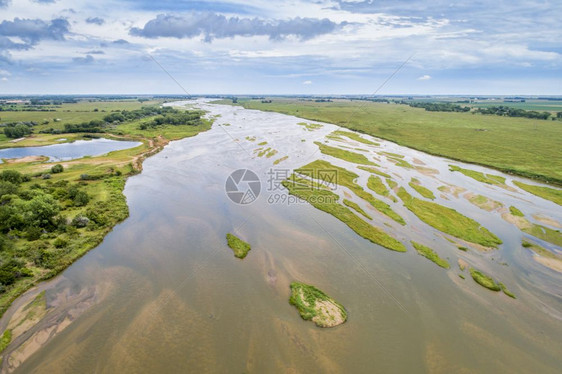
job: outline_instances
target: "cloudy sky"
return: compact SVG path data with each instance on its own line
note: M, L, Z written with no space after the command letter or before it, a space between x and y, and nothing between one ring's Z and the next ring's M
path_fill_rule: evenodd
M278 94L371 94L405 61L403 68L380 90L378 94L562 94L562 1L520 0L470 1L430 0L416 1L394 0L99 0L0 0L0 94L83 93L184 93L163 69L167 70L189 93Z

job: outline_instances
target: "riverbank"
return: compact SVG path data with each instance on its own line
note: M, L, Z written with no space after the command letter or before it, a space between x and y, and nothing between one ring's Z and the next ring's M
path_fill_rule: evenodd
M14 299L38 283L58 274L90 250L100 244L113 227L128 217L129 211L123 191L127 178L141 172L143 160L159 152L171 141L196 135L211 128L212 121L203 119L201 125L164 126L142 130L138 127L142 120L125 123L95 136L115 140L128 140L142 142L139 146L96 157L88 157L62 162L47 162L40 158L21 159L0 165L0 175L22 176L18 181L3 176L1 192L3 205L0 213L3 219L1 239L2 292L0 296L0 315L4 313ZM29 206L29 215L21 218L25 222L40 212L45 212L37 228L21 222L16 212ZM48 144L55 140L52 135L36 134L31 141L22 141L17 144ZM85 134L62 134L55 137L70 140L83 139ZM62 166L62 172L53 172L52 167L58 164Z

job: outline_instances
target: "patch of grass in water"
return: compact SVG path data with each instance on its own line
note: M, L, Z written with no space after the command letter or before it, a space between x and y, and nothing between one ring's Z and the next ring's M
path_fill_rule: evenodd
M457 171L471 178L480 182L488 184L495 185L505 184L505 178L500 176L488 174L484 174L484 173L468 169L461 168L457 166L453 165L449 165L449 171Z
M368 180L367 187L371 190L377 193L377 194L388 198L395 202L397 202L396 198L390 194L390 192L379 177L371 175Z
M335 171L337 178L337 184L348 188L354 192L359 197L363 199L380 212L402 225L406 224L402 217L392 210L390 206L382 201L375 198L369 193L367 192L360 186L353 181L358 177L358 175L343 168L335 166L326 161L320 160L316 160L294 171L298 173L309 173L313 171L317 174L321 171Z
M358 165L358 169L359 169L370 172L371 173L379 175L386 178L391 178L391 176L390 175L379 170L373 167L359 166Z
M302 199L308 202L316 208L332 215L344 223L360 236L374 243L395 251L402 252L406 252L405 246L400 242L379 228L373 226L357 216L348 208L338 203L339 196L331 191L324 189L319 189L303 188L297 184L293 183L291 178L282 182L283 186L287 188L289 193Z
M469 198L469 202L478 207L487 211L492 211L501 207L503 207L503 204L494 200L492 200L482 195L476 195Z
M554 253L535 243L531 243L523 239L522 244L523 247L531 250L537 254L543 257L554 259L562 260L562 256L558 256Z
M253 141L252 142L256 140L256 137L254 136L247 136L245 139L249 141Z
M349 200L345 199L343 199L343 201L344 205L348 206L362 215L366 218L371 220L373 218L367 214L359 205Z
M432 191L425 187L421 185L421 183L418 179L414 178L412 178L409 184L413 189L417 191L420 195L426 198L433 200L435 199L435 197Z
M310 123L302 122L296 124L302 126L307 130L310 131L313 131L319 129L323 127L323 125Z
M318 327L332 327L344 323L347 319L347 314L345 308L340 304L320 290L313 286L298 282L292 282L290 286L291 290L291 295L289 299L289 303L296 307L301 317L305 320L312 320Z
M274 161L273 164L276 165L288 159L290 157L288 156L283 156L285 157L281 157L281 158Z
M389 177L386 180L387 183L391 189L393 189L397 187L398 185L394 180Z
M326 145L319 142L314 142L319 148L322 153L327 155L341 159L352 163L366 165L377 165L372 162L368 160L366 156L357 153Z
M443 259L432 249L417 242L411 241L412 244L418 253L439 266L448 270L450 267L449 262Z
M266 154L266 158L270 158L277 154L278 152L277 150L273 149L271 150Z
M515 216L522 217L524 217L524 215L520 210L513 206L510 206L509 209L511 214Z
M522 231L535 237L561 247L562 247L562 233L558 230L554 230L544 226L535 224L531 224L531 227L523 228Z
M232 249L235 257L242 259L246 257L251 248L250 244L240 239L234 235L229 232L226 236L228 246Z
M501 289L500 285L495 282L492 277L489 276L471 267L470 269L470 273L473 279L480 285L490 290L497 292L499 292Z
M480 244L487 247L496 247L503 242L496 236L476 221L461 214L455 210L436 203L423 200L412 197L402 186L398 191L398 195L402 200L407 208L411 211L421 220L431 226L443 232L464 240L474 243Z
M510 291L507 288L503 283L499 282L498 283L503 293L508 296L514 299L516 299L516 296Z
M532 194L540 197L544 199L549 200L557 204L562 206L562 190L541 186L532 185L517 181L514 180L513 183L518 187Z
M267 141L263 141L257 144L259 146L263 146L269 143Z
M468 250L468 248L463 246L458 246L457 248L462 251L467 252Z
M384 152L380 152L383 154L389 156L393 158L397 158L402 159L406 156L399 154L390 152L386 152L386 151Z
M359 135L355 133L345 131L337 130L338 131L334 131L331 135L338 136L344 136L355 141L365 144L370 145L376 146L380 146L380 143L374 142L371 141L363 138Z

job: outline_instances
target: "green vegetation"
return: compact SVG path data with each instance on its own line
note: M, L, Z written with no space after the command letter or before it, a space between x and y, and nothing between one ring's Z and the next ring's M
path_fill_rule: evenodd
M246 137L245 139L249 141L253 141L252 142L256 140L256 137L255 136L249 137L251 136L246 136Z
M500 282L498 282L498 284L504 294L514 299L516 299L516 296L511 292L510 292L504 284Z
M547 187L532 185L517 181L514 180L513 183L520 188L530 193L540 197L551 201L557 204L562 206L562 190Z
M334 157L353 163L357 164L368 165L375 165L374 163L368 160L366 156L357 153L326 145L319 142L314 142L319 148L322 153Z
M531 250L537 254L541 256L546 258L553 259L562 260L562 255L558 255L554 253L535 243L531 243L523 239L522 244L523 247Z
M520 210L513 206L510 206L509 209L511 214L515 216L522 217L524 217L524 215Z
M367 145L378 146L381 144L379 143L373 142L369 140L363 138L359 135L356 133L346 131L336 130L338 131L334 131L331 135L336 136L344 136L355 141L362 143Z
M470 269L470 273L472 277L477 283L486 288L493 291L497 292L501 290L501 289L500 285L495 282L491 277L471 267Z
M306 179L299 178L294 174L289 178L281 183L288 189L289 193L302 199L308 202L316 208L332 215L344 223L359 235L364 238L374 243L395 251L402 252L406 251L405 246L400 242L383 231L379 228L373 226L357 216L348 208L338 203L339 196L331 191L321 188L316 188L314 184L308 183ZM317 166L321 168L327 164L331 166L328 162L318 160L304 167L309 169L313 166Z
M391 176L373 167L362 166L358 166L358 169L364 170L381 176L387 178L391 178Z
M468 250L468 248L463 246L458 246L457 248L462 251L467 252Z
M394 180L389 177L389 178L386 179L386 181L389 187L392 189L396 188L398 185Z
M449 103L422 102L409 102L403 101L399 104L404 104L416 108L422 108L427 111L440 112L468 112L472 109L467 106L462 106L457 104Z
M335 172L337 179L337 185L346 187L353 191L357 196L363 199L376 209L390 218L402 225L406 224L402 217L392 210L390 206L382 201L375 198L360 186L353 181L358 177L358 175L350 171L333 165L325 161L317 160L299 169L295 170L297 173L314 171L316 174L324 172Z
M332 327L344 323L347 319L347 314L343 306L313 286L297 282L292 282L290 286L291 290L291 295L289 301L290 304L295 306L299 312L300 316L305 320L312 320L318 327Z
M432 249L428 247L413 241L411 243L418 253L436 264L441 267L447 269L451 268L450 267L449 262L444 259L440 258L438 254Z
M274 161L273 164L276 165L288 159L290 157L286 155L287 156L284 156Z
M552 113L546 112L542 112L532 111L504 106L489 106L491 107L477 109L476 112L477 113L488 115L494 115L512 117L522 117L526 118L548 120Z
M562 248L562 233L558 230L554 230L544 226L535 224L531 224L530 227L526 227L522 228L522 231L536 237L540 239L556 245Z
M344 205L348 206L362 215L366 218L370 220L373 218L367 214L359 205L349 200L345 199L343 199L343 201Z
M267 141L263 141L259 143L258 142L258 146L263 146L269 143Z
M421 185L420 181L416 178L412 178L409 184L410 186L422 196L429 199L433 200L436 198L435 197L432 191Z
M8 329L6 329L0 338L0 353L1 353L7 348L10 343L12 339L12 331Z
M373 191L380 195L388 198L395 202L397 202L397 200L394 196L390 194L390 192L379 177L371 175L368 180L367 187Z
M457 171L471 178L483 183L495 185L505 184L505 178L500 176L492 175L468 169L461 168L457 166L453 165L449 165L450 171Z
M228 233L226 236L228 246L233 250L235 257L242 259L246 257L251 248L251 245L232 234Z
M471 163L492 167L505 172L562 184L562 161L559 150L559 141L562 137L562 128L549 121L510 117L475 115L471 113L441 112L431 112L398 104L361 101L337 100L329 102L299 101L295 99L275 98L272 103L264 104L257 100L240 100L239 104L247 108L273 111L294 115L311 120L332 123L429 153Z
M319 124L315 124L303 122L301 122L297 124L301 126L302 126L308 131L313 131L322 128L323 126Z
M403 159L406 156L399 154L390 152L382 151L384 152L380 152L380 153L385 155L391 158Z
M487 247L496 247L503 242L499 238L475 221L459 213L455 210L435 203L415 198L408 194L406 190L401 187L398 192L398 196L403 200L405 206L411 211L421 220L431 226L443 232L464 240L474 243L480 244Z
M468 198L469 202L470 202L480 208L488 211L492 211L499 208L503 207L503 204L497 201L488 198L482 195L475 195Z

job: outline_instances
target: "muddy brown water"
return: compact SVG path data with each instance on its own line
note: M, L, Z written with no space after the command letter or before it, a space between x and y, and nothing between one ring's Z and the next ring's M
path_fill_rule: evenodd
M346 145L371 150L383 168L414 194L407 184L413 175L436 193L437 201L479 221L505 241L498 250L461 252L434 229L422 223L399 204L388 203L409 222L405 228L363 206L374 218L374 222L409 246L408 253L395 253L362 239L341 222L307 204L293 201L275 202L282 190L268 191L268 169L290 170L320 157L347 168L346 162L321 155L314 143L337 128L327 124L314 132L297 125L302 119L284 115L209 104L199 100L198 105L220 116L211 130L197 136L170 143L162 152L146 160L141 174L128 179L125 190L131 216L112 231L101 244L54 279L18 299L0 322L3 329L12 315L41 290L46 290L48 313L40 322L12 343L4 353L3 370L22 373L153 372L337 372L360 373L383 372L557 372L562 365L562 275L535 262L531 253L520 245L523 234L497 212L488 212L450 194L442 198L436 188L445 182L520 208L532 222L531 214L541 214L562 223L561 207L519 190L513 191L485 185L448 170L449 163L497 175L501 173L432 156L386 142L375 148L351 142ZM348 308L349 321L333 329L321 329L303 320L288 302L290 282L296 280L314 284ZM250 205L236 205L224 194L226 176L240 167L254 170L263 182L260 197ZM458 257L496 277L519 297L515 300L478 286L466 271L464 281L456 264ZM398 167L374 151L398 152L440 172L429 175ZM418 255L408 243L412 239L432 246L452 264L447 271ZM245 260L235 259L225 243L225 233L232 232L253 245ZM273 158L257 157L253 152L262 140L279 152ZM369 173L356 170L360 183L365 184ZM290 157L275 167L273 161L286 155ZM245 141L246 136L256 136L256 142ZM561 249L541 243L554 251Z

